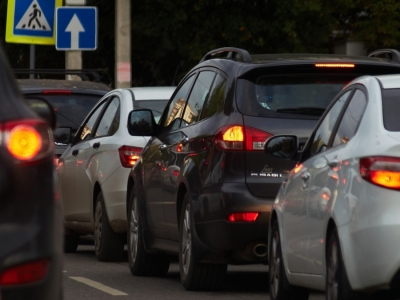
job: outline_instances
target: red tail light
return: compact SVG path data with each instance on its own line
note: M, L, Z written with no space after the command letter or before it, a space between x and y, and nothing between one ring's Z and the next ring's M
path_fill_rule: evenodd
M224 127L216 133L216 143L221 149L226 150L237 150L258 151L263 151L264 147L265 141L273 135L271 134L251 127L247 127L239 125L233 125L235 126Z
M53 143L49 127L46 123L40 120L22 120L18 121L13 121L5 123L4 128L1 133L5 134L3 142L11 155L18 161L29 162L35 161L47 155L51 151Z
M0 276L0 286L4 286L19 285L31 283L36 282L42 280L46 276L48 269L49 265L49 261L46 259L42 259L44 260L40 260L16 266L5 270Z
M354 68L355 66L354 64L348 63L319 63L314 65L316 66L314 67L323 68Z
M71 95L72 93L72 91L70 90L44 90L43 89L42 94L49 95Z
M139 158L142 151L142 148L129 146L124 145L117 150L119 150L120 160L123 167L128 168L132 168L136 163Z
M387 188L396 189L400 189L400 158L386 157L370 157L366 158L360 158L360 173L362 178L374 184Z
M231 222L255 222L258 217L259 213L257 212L237 212L229 215L228 220Z

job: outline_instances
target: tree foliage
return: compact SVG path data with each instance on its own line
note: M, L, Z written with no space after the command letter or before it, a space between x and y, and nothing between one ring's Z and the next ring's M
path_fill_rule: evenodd
M209 51L216 48L227 46L244 48L251 53L333 53L334 43L342 39L352 39L364 41L367 51L379 48L400 48L400 2L396 0L208 0L176 0L172 1L156 0L131 1L132 75L132 86L168 85L175 84ZM99 11L99 28L98 49L94 51L83 52L83 67L107 69L102 80L112 86L114 77L115 19L115 2L108 0L87 0L87 6L97 6ZM65 52L55 50L54 46L36 46L36 68L65 68ZM5 44L6 51L14 68L29 68L29 45L17 44ZM5 25L7 1L3 0L0 4L0 23ZM4 42L5 28L0 34Z

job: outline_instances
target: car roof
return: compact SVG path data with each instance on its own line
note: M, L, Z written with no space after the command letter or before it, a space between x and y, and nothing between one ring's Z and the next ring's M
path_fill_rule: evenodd
M176 88L175 86L163 86L161 87L139 87L129 88L127 89L134 93L134 100L156 100L169 99L172 95Z
M400 87L400 74L395 74L391 75L384 75L376 76L376 77L380 82L383 88L386 89L399 89Z
M44 90L50 89L51 90L70 90L77 93L86 93L99 95L103 95L111 90L108 86L103 83L99 82L85 81L63 80L47 79L18 79L17 81L23 94L32 93L39 93Z

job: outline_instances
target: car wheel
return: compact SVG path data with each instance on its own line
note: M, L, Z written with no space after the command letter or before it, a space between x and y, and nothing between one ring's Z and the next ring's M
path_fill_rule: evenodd
M272 236L269 253L269 288L270 296L271 300L307 300L309 297L309 292L307 289L291 285L288 280L286 276L283 259L281 246L281 242L279 230L279 226L277 221L275 221L272 226Z
M221 288L227 271L227 264L208 264L196 262L194 261L193 252L193 247L196 247L193 243L192 227L190 206L188 193L186 193L182 208L180 224L180 241L179 256L180 276L183 286L188 290L215 290Z
M97 257L100 261L119 261L123 259L124 251L124 235L122 234L115 233L112 229L109 223L104 203L104 201L101 191L97 198L94 216L95 229L94 232L95 252Z
M64 252L67 253L72 253L76 252L79 242L79 236L75 234L65 234L64 237Z
M349 283L342 256L338 236L337 229L331 232L329 237L328 244L326 262L326 300L345 300L370 299L369 296L371 295L360 294L353 291Z
M135 193L135 189L133 188L130 194L128 212L128 230L127 234L128 254L129 267L132 274L136 276L163 276L167 274L170 264L170 259L167 255L157 254L150 254L145 251L143 237L142 226L140 219L140 212L138 204L138 200Z

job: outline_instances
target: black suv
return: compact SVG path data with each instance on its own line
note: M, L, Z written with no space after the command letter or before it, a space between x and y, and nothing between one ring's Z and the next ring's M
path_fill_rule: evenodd
M281 183L286 175L294 166L294 162L266 155L263 151L265 142L270 136L288 134L299 136L302 147L325 109L333 98L349 82L360 75L400 73L400 65L398 61L380 58L314 54L290 54L250 55L246 50L234 48L221 48L210 52L184 77L171 98L158 124L154 122L151 110L139 110L131 112L132 125L129 129L132 135L152 135L138 162L132 170L127 183L128 246L129 268L134 275L162 275L168 271L171 254L179 256L181 282L187 290L214 289L220 287L228 264L267 263L267 246L268 224L271 208ZM400 56L397 51L387 50L382 54L396 58Z

